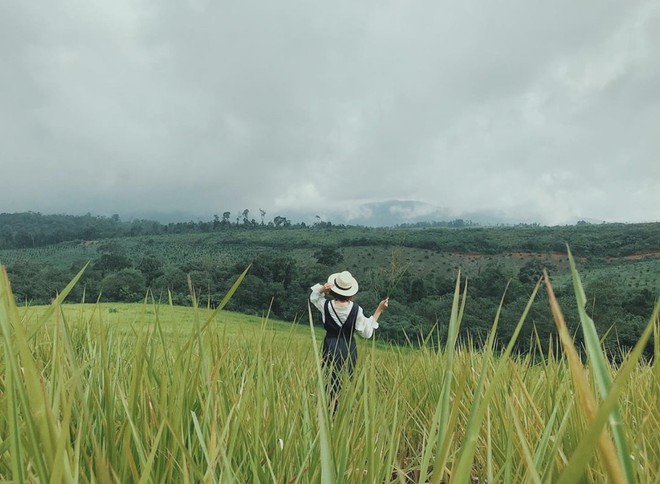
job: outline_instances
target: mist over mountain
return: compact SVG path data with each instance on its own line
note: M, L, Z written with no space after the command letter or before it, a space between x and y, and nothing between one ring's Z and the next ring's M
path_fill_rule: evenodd
M372 227L391 227L399 225L439 222L448 222L459 219L481 225L514 225L520 223L530 223L535 221L515 219L499 211L487 211L461 212L419 201L411 200L388 200L388 201L364 203L349 207L327 210L321 213L312 214L301 211L290 213L292 221L300 220L306 223L327 222L334 224L357 225Z
M408 224L439 223L459 220L479 226L514 225L525 223L543 223L539 219L517 218L497 210L459 211L415 200L389 200L380 202L370 202L328 209L321 211L308 210L304 208L278 211L263 207L266 212L264 219L267 223L277 216L285 217L294 224L303 222L309 226L319 222L329 222L334 225L356 225L370 227L391 227ZM228 207L205 213L196 213L191 210L183 210L174 212L142 211L138 210L119 213L122 220L140 219L157 221L163 224L193 221L211 221L216 214L220 217L226 211L230 211L230 222L242 221L244 209L249 209L249 218L261 222L259 207L250 207L234 208ZM574 216L567 224L574 224L581 220L590 223L600 223L604 221L591 218Z

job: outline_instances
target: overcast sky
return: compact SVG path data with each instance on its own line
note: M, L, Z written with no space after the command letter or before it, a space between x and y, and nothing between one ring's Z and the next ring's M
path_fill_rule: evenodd
M631 222L660 220L660 1L472 1L331 1L80 0L40 1L8 0L0 1L0 212L124 214L175 211L200 214L266 210L267 218L293 210L317 213L385 200L415 200L441 207L455 214L485 210L500 212L511 218L550 224L573 223L577 218Z

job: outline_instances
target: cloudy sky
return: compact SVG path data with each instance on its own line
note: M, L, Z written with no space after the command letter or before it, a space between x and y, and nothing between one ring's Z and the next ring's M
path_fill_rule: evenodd
M294 211L323 213L386 200L414 200L440 207L455 215L486 210L524 221L558 224L588 219L631 222L660 220L660 1L577 2L570 0L432 1L186 0L39 1L5 0L0 3L0 212L128 214L178 211L202 215L264 208L269 217Z

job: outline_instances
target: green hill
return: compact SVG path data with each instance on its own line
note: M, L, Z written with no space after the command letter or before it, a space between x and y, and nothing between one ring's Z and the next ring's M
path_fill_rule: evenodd
M273 317L294 322L306 316L309 287L334 271L349 269L360 282L361 290L356 299L369 315L382 297L389 296L393 303L383 319L389 323L382 336L393 342L416 341L437 330L442 338L449 302L457 276L468 280L468 295L463 332L480 340L494 315L507 286L502 315L504 335L510 329L543 269L547 269L563 302L569 309L575 305L568 269L567 244L575 256L587 293L591 312L602 335L609 333L608 345L614 352L619 345L629 347L635 342L660 292L660 224L613 224L552 227L530 226L511 227L405 228L381 229L333 226L326 223L311 227L296 226L226 225L219 223L214 229L212 224L193 225L151 226L159 233L72 241L36 247L0 249L0 264L7 266L16 299L22 304L47 303L85 264L90 263L70 297L71 301L138 302L148 295L156 301L172 301L179 305L191 305L191 287L203 305L215 306L245 267L252 267L227 309L247 314L262 315L269 311ZM531 318L545 346L551 333L551 317L544 300L533 305ZM532 325L520 340L519 350L531 349L535 335ZM0 228L5 234L15 224Z

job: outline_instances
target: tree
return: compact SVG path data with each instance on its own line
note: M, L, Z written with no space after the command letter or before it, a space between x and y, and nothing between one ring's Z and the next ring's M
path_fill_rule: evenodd
M24 303L27 301L45 303L43 299L47 292L44 287L44 280L42 276L42 268L40 264L27 260L18 260L7 267L8 274L12 282L12 290L17 301Z
M243 222L245 225L249 224L249 209L244 209L244 210L242 213L243 218Z
M554 268L554 264L537 259L529 259L520 269L518 275L518 280L524 284L535 284L542 275L544 268L551 272Z
M502 263L488 263L480 272L480 274L473 281L472 286L474 290L473 295L477 297L495 299L500 298L503 294L508 282L509 278L506 274ZM507 297L510 297L512 291L507 291Z
M261 219L261 224L263 227L264 223L264 219L266 214L266 211L260 208L259 211L260 211Z
M141 271L145 278L147 286L151 286L154 280L162 274L162 261L158 257L153 254L147 254L137 264L136 268Z
M257 313L261 311L269 306L273 297L281 294L281 288L279 294L276 287L273 287L273 284L263 280L253 274L248 273L242 282L239 288L230 300L229 305L233 310L250 311Z
M336 248L332 247L323 247L314 253L314 257L315 257L318 263L327 266L332 266L342 262L344 258L341 252L339 252Z
M144 297L145 289L145 279L143 275L139 270L126 268L105 277L101 282L102 298L107 301L135 302L140 300Z
M280 216L276 216L273 220L274 223L276 227L284 226L288 226L290 225L290 221L285 218L286 217Z
M420 300L424 298L427 294L425 282L424 284L424 278L418 277L411 281L410 285L409 296L409 301L412 303Z
M296 271L296 266L295 259L286 255L274 255L268 252L257 255L254 261L250 273L262 279L267 282L274 282L281 283L284 289L288 289Z
M168 291L180 294L188 294L188 290L187 277L186 273L176 266L169 266L163 269L163 274L154 280L153 285L153 289L154 291L166 296Z
M647 318L652 314L655 301L655 298L652 292L648 288L644 288L640 290L634 291L624 295L623 307L628 313Z
M213 285L213 280L211 275L209 272L201 270L196 270L190 272L188 276L194 290L197 295L210 295L211 289Z
M230 220L231 212L227 211L224 211L222 217L222 224L224 225L228 225L230 224Z
M607 328L613 323L619 320L624 320L623 307L623 303L628 295L621 290L622 282L615 277L600 276L585 284L585 291L587 298L587 311L595 322L596 326L603 330Z
M93 263L94 268L101 271L103 276L105 276L107 272L112 272L131 267L132 265L130 260L124 253L123 247L117 243L113 242L109 242L100 246L98 250L102 255Z

